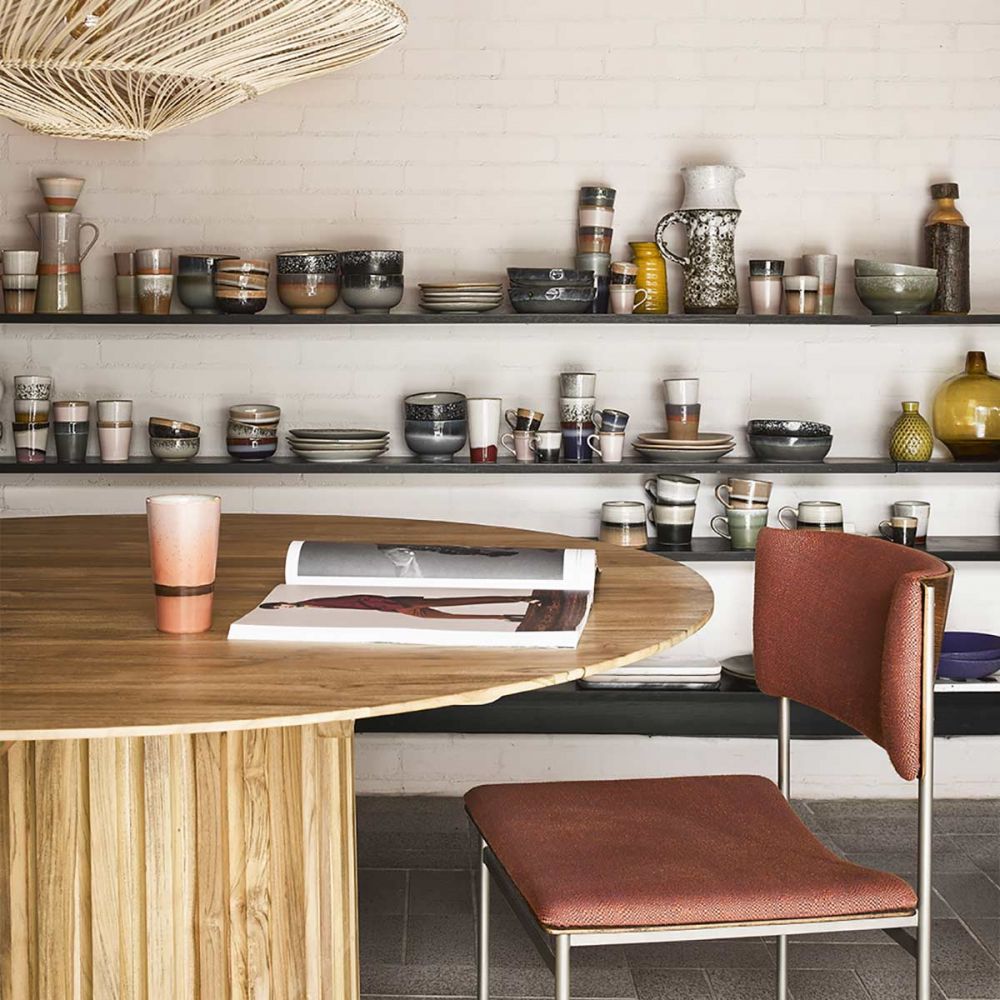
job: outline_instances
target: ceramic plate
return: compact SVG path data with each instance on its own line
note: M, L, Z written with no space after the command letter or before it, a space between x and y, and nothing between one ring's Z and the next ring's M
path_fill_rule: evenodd
M456 282L454 283L418 283L419 288L428 290L463 291L472 291L476 290L493 291L493 290L500 291L502 287L501 283L491 282Z
M365 440L351 441L304 441L288 438L288 442L291 448L302 451L343 450L375 450L388 446L388 439Z
M734 435L718 432L707 432L699 433L697 439L685 440L671 438L667 432L648 432L638 434L638 439L646 444L676 447L692 447L720 445L734 442Z
M734 447L735 441L721 441L716 443L703 445L677 446L659 444L648 442L639 439L634 442L635 446L645 448L650 451L667 452L678 452L697 453L714 450L721 447Z
M354 462L369 461L383 454L388 448L383 449L339 451L310 451L296 452L297 457L308 462Z
M703 449L695 451L686 451L655 449L644 448L641 443L637 443L632 446L645 458L653 462L659 462L669 464L689 464L701 462L713 462L728 454L734 449L735 445L710 449Z
M378 429L307 428L289 430L288 433L291 437L306 440L366 441L389 438L389 431Z
M419 302L420 308L433 313L478 313L491 311L499 307L502 302L479 303L459 302L446 303L442 302Z

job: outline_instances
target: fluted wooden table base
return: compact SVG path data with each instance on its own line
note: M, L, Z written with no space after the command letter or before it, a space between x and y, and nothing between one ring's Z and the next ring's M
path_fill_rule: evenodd
M190 1000L194 998L355 998L358 994L352 723L200 734L11 743L0 757L0 996L29 1000Z

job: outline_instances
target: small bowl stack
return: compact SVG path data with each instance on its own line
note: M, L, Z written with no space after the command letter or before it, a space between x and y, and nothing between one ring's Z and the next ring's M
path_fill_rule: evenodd
M329 250L310 250L306 251L286 251L276 255L278 298L294 315L322 315L336 302L340 291L340 261L338 252Z
M404 398L404 431L407 447L423 462L450 462L455 454L465 446L468 432L468 410L466 397L461 393L442 391L432 391L413 394Z
M157 459L165 461L183 461L192 459L197 455L200 448L200 425L161 417L151 417L148 423L149 446L151 454Z
M229 455L240 461L262 461L272 457L277 448L280 416L280 408L272 404L239 404L230 407L227 429L227 450Z
M936 269L897 263L884 263L872 260L856 259L854 263L855 273L855 288L860 300L875 315L909 315L926 313L934 298L938 285L938 274Z
M389 431L374 429L304 428L289 431L288 441L292 451L301 460L314 463L359 463L372 461L387 451L389 447Z
M348 250L340 254L342 281L342 296L345 303L358 314L388 314L402 299L404 287L403 263L404 255L402 250Z
M433 313L478 313L487 312L497 308L503 301L503 289L501 283L485 282L454 282L452 283L423 283L419 284L420 296L420 308Z
M270 270L268 261L260 259L221 258L214 263L214 292L216 303L225 314L254 314L263 309L267 302L267 288Z
M751 450L760 462L821 462L830 451L832 444L831 426L811 421L780 419L757 419L747 422L748 440Z
M221 311L216 303L213 272L216 262L237 260L237 256L219 253L204 254L179 254L177 265L176 287L179 300L195 314L217 314Z
M590 312L596 293L594 271L576 270L558 267L553 268L508 268L507 272L510 285L509 294L511 304L516 312L530 314L573 314Z

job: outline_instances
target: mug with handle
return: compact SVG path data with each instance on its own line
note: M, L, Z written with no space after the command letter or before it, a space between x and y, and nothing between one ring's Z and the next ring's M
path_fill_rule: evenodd
M622 462L625 436L623 432L602 432L590 434L587 439L587 443L594 453L598 455L605 464Z
M516 432L505 432L500 439L501 445L520 462L534 462L536 448L534 432L530 431L518 431Z

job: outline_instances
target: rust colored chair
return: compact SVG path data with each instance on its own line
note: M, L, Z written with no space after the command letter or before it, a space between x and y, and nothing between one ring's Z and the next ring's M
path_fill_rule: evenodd
M950 594L952 570L946 563L921 551L870 538L822 532L765 530L758 540L755 577L754 656L760 690L778 698L778 782L747 775L479 786L465 796L466 809L481 838L478 915L478 998L489 1000L489 896L493 880L506 896L555 976L555 1000L570 1000L570 949L586 946L778 935L776 990L779 1000L787 996L788 935L881 929L917 957L917 1000L930 999L930 943L933 686L937 652ZM826 849L789 806L790 703L793 699L833 716L884 748L902 779L919 779L918 892L898 876L852 864ZM916 927L915 939L904 928Z

